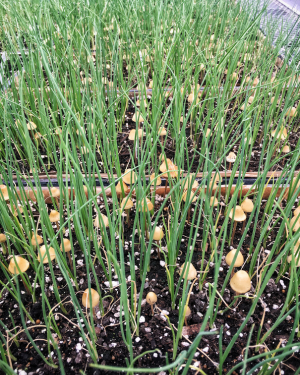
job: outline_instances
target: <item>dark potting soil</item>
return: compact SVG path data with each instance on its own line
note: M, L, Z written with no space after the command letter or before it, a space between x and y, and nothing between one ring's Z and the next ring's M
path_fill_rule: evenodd
M178 302L182 292L181 287L177 296L175 311L171 307L171 301L163 257L159 259L155 248L151 256L150 268L142 297L142 305L139 337L133 336L133 351L136 356L148 350L158 349L159 351L144 356L136 362L135 367L152 368L166 365L166 355L172 363L173 347L172 333L165 316L169 317L171 324L178 325ZM248 359L264 351L274 349L287 343L294 323L294 314L290 315L274 330L261 347L255 347L259 328L262 323L261 337L270 330L281 312L289 285L288 273L276 284L277 270L266 287L256 308L234 345L225 361L224 374L237 364L242 362L250 330L254 326L248 354ZM62 312L54 296L49 268L45 265L45 291L61 334L61 338L56 337L56 341L60 349L66 374L78 374L81 369L87 374L103 374L109 372L102 370L96 370L89 367L91 360L76 326L77 320L70 294L58 266L54 264L54 271L60 295L68 314ZM223 327L222 351L225 351L232 338L243 322L252 304L251 298L240 298L235 309L225 309L233 301L234 293L228 285L225 290L219 311L213 325L205 327L207 331L212 330L216 335L203 337L193 360L193 366L200 367L207 374L219 374L216 366L219 362L219 331ZM115 366L126 366L125 360L128 356L128 351L122 339L119 323L120 310L119 305L120 292L118 286L114 286L113 293L109 289L107 280L101 267L96 260L95 267L104 300L105 315L95 319L95 327L98 339L96 348L99 356L99 364ZM10 351L17 361L12 363L14 369L24 370L29 374L57 374L61 372L46 365L36 352L22 328L19 305L8 292L4 291L0 300L0 318L9 330L18 332L19 347L11 342ZM188 321L189 326L202 323L209 303L209 284L214 283L215 264L211 258L211 250L207 248L202 268L209 264L209 272L200 291L198 281L194 284L189 303L192 314ZM23 304L37 324L32 324L25 317L27 327L35 343L45 356L48 356L48 342L44 326L40 293L40 287L36 289L37 302L32 303L32 298L25 293L21 284ZM82 292L88 287L83 254L77 243L75 247L77 278L80 291L75 291L80 302ZM132 221L130 227L124 226L124 254L126 278L130 280L130 265L128 257L131 253L132 229ZM296 352L279 365L286 375L294 374L299 365L300 353ZM187 252L187 241L191 228L190 224L186 223L177 260L178 267L184 262ZM192 260L197 270L201 269L202 255L202 238L198 236ZM139 237L135 234L134 241L137 292L140 290L139 257ZM276 234L276 227L267 238L266 247L258 254L259 264L263 262L267 252L271 250ZM222 291L228 268L223 258L222 264L218 271L217 290ZM196 336L196 332L179 340L178 353L187 349ZM154 291L158 298L153 317L150 306L144 300L149 291ZM241 250L246 261L249 254L249 246L253 226L251 225ZM238 225L234 240L233 247L237 247L241 236L241 226ZM254 276L252 280L252 289L248 295L252 296L258 279ZM54 363L58 363L57 355L54 349L51 353ZM155 212L160 206L162 201L161 197L157 197ZM168 221L168 204L163 212L165 220ZM28 271L29 278L33 281L35 275L32 269ZM224 218L221 214L218 224L218 229L222 226ZM231 249L227 242L224 249L224 256ZM255 233L254 247L258 241L260 233ZM179 274L175 272L175 286L178 284ZM91 274L91 286L95 288L95 280ZM75 229L71 228L75 244L76 243ZM6 282L4 274L0 272L1 281ZM249 270L249 263L245 262L244 270ZM9 315L9 310L14 320L14 326ZM204 225L201 220L199 233ZM194 370L189 369L189 374L195 374ZM6 335L5 330L1 326L1 332ZM167 244L162 239L162 248ZM134 209L131 213L131 219L135 214ZM130 293L130 282L128 282L128 292ZM259 220L263 219L261 210ZM91 257L96 256L92 250ZM251 368L257 363L253 361ZM161 217L158 224L162 224ZM300 340L295 337L294 342ZM99 204L103 201L100 197ZM46 305L47 315L49 311Z

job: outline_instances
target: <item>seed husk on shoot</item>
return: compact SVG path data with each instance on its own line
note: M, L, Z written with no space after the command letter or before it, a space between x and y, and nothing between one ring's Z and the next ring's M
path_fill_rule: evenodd
M246 220L246 215L243 210L242 207L237 205L235 208L231 209L230 213L229 214L230 219L234 220L234 225L231 240L231 245L233 244L233 240L235 235L237 223L240 222L242 222Z
M128 185L130 185L134 184L137 180L138 177L135 171L131 169L126 169L123 176L122 177L123 181Z
M51 195L54 199L56 203L57 208L59 208L60 194L60 190L54 187L53 187L50 189Z
M163 136L164 138L167 134L167 129L166 131L165 127L160 127L158 130L158 135L159 135L161 140L161 144L163 144Z
M153 316L154 314L154 309L153 307L154 305L157 301L157 295L153 292L149 292L146 297L147 304L148 303L151 307L151 311Z
M236 267L240 267L242 266L244 262L244 258L241 252L239 251L234 264L233 269L232 267L231 277L233 277L234 273L234 268ZM237 250L235 249L233 249L226 255L225 260L228 266L232 266L231 265L235 256Z
M53 261L55 258L56 260L56 253L54 248L50 247L49 246L48 253L49 251L49 256L48 256L46 248L46 245L44 245L39 248L38 249L38 258L37 256L38 261L43 263L46 264ZM49 258L50 256L50 260Z
M300 240L298 240L295 246L294 246L292 250L293 256L292 254L287 257L287 262L290 264L292 261L294 256L295 260L295 266L296 268L300 267ZM291 268L290 266L289 273L289 277L291 273Z
M7 238L5 234L3 233L1 233L0 236L0 244L2 245L2 249L4 256L7 252Z
M9 199L8 189L6 185L0 185L1 192L5 201L8 201ZM0 196L1 198L1 194Z
M96 307L99 306L100 298L99 294L95 289L91 288L85 290L82 296L82 302L83 306L87 309L88 308L92 309L93 313L93 317L96 318ZM91 300L91 305L90 302L90 298Z
M138 110L137 112L135 112L132 118L133 123L134 122L138 122L138 124L139 124L145 121L143 117L142 116Z
M242 202L241 207L242 209L246 215L246 219L244 220L242 230L241 232L243 235L246 224L247 218L247 214L252 212L254 208L254 206L252 200L248 198L247 198Z
M33 232L32 235L31 240L31 244L34 246L32 247L36 247L42 244L43 242L43 238L39 235Z
M193 280L197 277L197 272L195 268L192 263L188 263L186 266L183 276L184 279L188 281ZM183 264L180 268L180 275L182 274L185 264ZM188 273L187 275L187 271L188 269Z
M122 202L121 203L121 209L126 211L127 219L126 217L126 222L129 227L130 219L130 211L133 206L133 203L131 199L127 198L123 198Z
M123 190L124 192L125 196L128 191L128 187L125 182L124 183L121 179L121 182L120 180L116 186L116 191L117 195L121 198L120 199L124 198L123 195Z
M156 226L154 230L153 236L153 240L157 243L158 247L158 257L160 260L160 254L161 240L164 236L164 232L162 228L157 226ZM147 237L149 240L150 236L150 232L147 232Z
M59 220L60 222L60 216L59 212L55 211L57 210L52 210L49 215L50 222L55 223L56 223L57 227L57 231L59 231L60 227Z
M185 305L184 310L184 315L185 325L188 326L188 322L187 321L191 316L191 308L190 310L189 306Z
M231 152L227 155L226 159L227 163L228 161L229 163L228 169L230 172L231 168L232 163L234 163L236 159L236 154L233 152Z
M128 139L132 141L136 141L134 140L139 139L143 137L144 135L144 133L142 129L138 129L138 131L137 133L135 129L132 129L129 134Z
M210 196L210 206L213 207L217 207L219 203L218 199L216 197L212 196L211 198Z
M230 285L233 290L235 291L236 295L237 296L241 294L243 294L247 292L251 289L251 280L248 273L247 272L243 270L238 270L233 276L230 281ZM237 303L237 298L234 305L235 307Z
M189 224L190 220L191 208L191 204L197 201L197 198L193 193L192 191L189 195L189 200L188 205L189 203L188 214L187 221ZM184 192L182 196L182 200L185 202L187 201L188 197L188 192Z
M94 227L102 229L102 222L100 218L99 219L99 215L97 215L94 221ZM102 221L103 219L104 228L108 227L109 225L109 221L106 215L105 215L101 213Z
M30 121L27 124L27 128L29 132L32 139L34 139L35 132L34 131L36 130L37 126L34 122Z
M68 257L70 266L72 271L73 271L73 264L72 259L70 253L72 249L71 243L69 239L64 238L62 244L61 243L60 248L62 252L64 251Z
M25 273L28 269L30 265L30 263L24 258L20 256L15 256L10 259L9 267L8 268L11 273L17 275L21 273ZM31 293L28 287L22 277L21 278L25 289L28 294L32 294Z

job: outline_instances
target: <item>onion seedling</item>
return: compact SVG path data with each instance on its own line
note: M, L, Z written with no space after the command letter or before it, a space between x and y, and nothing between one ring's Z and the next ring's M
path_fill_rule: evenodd
M121 203L121 208L126 211L127 217L126 222L129 227L130 214L130 210L133 206L133 204L132 200L128 198L124 198Z
M290 153L291 150L289 145L285 145L282 149L282 153L286 155L286 154Z
M231 287L235 292L236 296L243 294L247 292L251 289L251 280L248 273L247 272L243 270L238 270L233 276L230 281L230 285ZM237 303L237 298L234 305L235 307Z
M293 250L293 254L292 254L287 257L287 262L290 264L292 261L294 256L295 258L295 266L296 268L300 267L300 247L299 249L300 244L300 240L298 240L296 246L294 246ZM290 266L289 273L289 278L291 274L291 268Z
M290 225L293 231L295 232L299 230L300 228L300 217L296 216L294 216L290 221Z
M300 254L299 253L295 256L296 260L296 267L300 267L300 256L299 256ZM287 259L288 263L291 263L293 256L294 255L289 255Z
M137 163L137 150L140 143L141 145L141 142L142 138L145 134L142 129L138 129L138 131L137 131L134 129L132 129L129 134L128 139L134 142L134 161L136 165Z
M231 273L231 277L233 277L234 273L234 268L236 267L240 267L242 266L244 262L244 258L241 252L239 251L235 260ZM226 255L225 260L228 266L230 267L232 263L235 256L237 250L235 249L233 249Z
M43 137L41 133L40 132L36 132L34 135L34 139L36 143L37 148L39 148L41 146L41 142ZM42 148L44 152L44 147L42 147Z
M246 218L243 223L242 231L241 233L243 234L246 224L247 218L247 214L252 212L254 208L254 206L252 200L248 198L247 198L242 202L241 207L242 209L246 215Z
M121 182L120 180L116 186L116 192L118 196L119 194L120 199L124 197L123 195L123 191L125 195L126 194L128 190L128 186L121 180Z
M234 225L231 240L231 245L233 244L233 240L235 235L237 223L240 222L245 221L246 219L246 215L241 207L237 205L235 208L231 209L230 213L229 214L230 219L234 220Z
M153 210L154 206L152 202L147 198L143 198L140 203L139 213L141 210L144 214L144 219L145 227L143 231L145 233L147 230L147 222L146 215L147 211L151 212Z
M185 325L188 326L187 320L191 317L191 308L190 310L189 306L186 305L184 308L184 315Z
M7 252L7 243L6 245L7 240L6 235L2 233L1 235L0 233L0 244L2 245L2 249L4 256Z
M153 292L149 292L146 297L146 298L147 303L151 306L151 310L153 316L154 315L154 311L153 306L157 301L157 295Z
M54 187L53 187L50 189L51 195L54 199L56 203L57 207L59 207L60 191L60 190Z
M36 247L42 244L43 242L43 238L39 235L33 232L31 240L31 245L32 243L33 247Z
M178 167L169 160L171 159L167 159L166 162L163 162L160 167L160 171L164 174L161 175L166 179L165 187L165 191L164 193L166 196L168 184L169 180L168 182L169 175L172 178L177 178L178 176Z
M89 308L92 309L93 313L93 317L96 318L96 307L99 305L100 299L99 293L94 289L92 288L85 290L82 296L82 303L85 308ZM91 305L90 303L91 301Z
M161 140L161 144L163 144L163 137L167 135L167 129L166 131L165 127L160 127L158 130L158 135L160 136Z
M14 257L10 259L10 261L8 269L12 274L16 275L24 273L27 271L30 265L30 263L24 258L20 256L14 256ZM27 285L22 277L21 275L21 278L25 289L28 294L32 294L31 293Z
M73 272L73 264L72 259L70 253L72 248L70 240L69 240L65 238L64 237L63 241L60 246L61 251L64 251L68 257L70 265L70 266Z
M236 159L236 154L233 152L231 152L227 155L226 160L228 163L229 161L229 165L228 169L229 171L231 170L231 166L233 162L234 163Z
M1 192L5 201L8 201L9 199L8 189L6 185L0 185Z
M158 257L160 260L160 254L161 240L164 236L164 234L163 229L157 226L156 226L154 230L153 236L153 240L156 241L156 242L158 246ZM150 234L148 231L147 236L148 240L150 238Z
M185 267L185 270L183 276L182 276L185 281L184 288L186 288L188 281L190 281L196 279L197 275L197 271L196 270L192 263L188 263L186 264L185 263L180 267L180 271L179 273L181 276L183 271ZM187 272L188 269L188 274ZM186 265L186 267L184 266Z
M298 217L300 213L300 206L299 206L294 210L293 215L296 217Z
M160 176L156 176L154 172L153 174L151 174L149 181L150 179L150 185L154 185L152 197L152 202L154 202L156 191L156 187L161 185L162 182Z
M31 121L30 120L27 124L27 128L29 132L32 139L34 139L34 129L35 131L37 127L35 123Z
M60 227L59 223L60 217L60 213L55 210L51 210L50 214L49 215L50 222L55 223L56 223L57 227L57 231L59 231Z
M285 115L285 116L289 118L289 122L291 122L293 118L297 115L297 108L293 107L292 107L288 109Z
M189 200L188 205L189 203L188 214L187 221L189 224L190 220L191 206L191 204L197 201L197 197L191 192L189 195ZM182 196L182 199L185 203L187 200L188 192L184 192Z

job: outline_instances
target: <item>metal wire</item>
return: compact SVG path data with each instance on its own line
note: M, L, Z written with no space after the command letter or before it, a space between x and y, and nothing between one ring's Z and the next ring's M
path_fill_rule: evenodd
M248 11L252 13L253 17L257 16L265 7L265 10L262 14L260 25L260 29L264 35L272 35L273 39L272 43L274 47L280 46L278 54L281 57L286 59L286 63L290 64L293 63L298 64L300 60L300 46L299 42L300 32L300 17L297 11L290 8L278 0L260 1L255 2L247 0L242 0L243 7Z

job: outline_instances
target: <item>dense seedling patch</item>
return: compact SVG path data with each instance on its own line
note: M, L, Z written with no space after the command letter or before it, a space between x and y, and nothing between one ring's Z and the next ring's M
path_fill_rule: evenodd
M34 1L1 3L1 48L5 55L1 97L0 180L0 370L6 374L100 374L104 373L215 374L296 374L299 366L299 273L300 213L298 197L300 193L299 168L299 73L295 64L288 65L277 55L284 42L272 48L273 35L263 36L258 27L262 13L253 19L239 2L224 0L217 3L193 0L119 2L115 1ZM250 186L245 186L245 177L256 175Z

